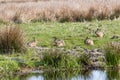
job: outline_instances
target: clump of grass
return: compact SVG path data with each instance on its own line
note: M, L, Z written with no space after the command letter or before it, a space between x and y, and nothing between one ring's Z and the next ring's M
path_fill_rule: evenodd
M75 54L70 54L72 53L68 54L63 51L60 51L56 49L54 50L50 50L49 52L45 52L43 55L41 62L42 64L43 62L44 66L48 66L58 68L58 67L61 68L70 68L83 67L84 68L90 65L90 61L87 55L83 53L82 54L80 53L75 56L73 55Z
M0 61L0 73L4 73L2 74L8 73L6 74L11 73L15 72L19 70L19 66L18 66L17 62L9 60L5 60L7 61Z
M111 69L113 70L110 69L105 70L107 71L107 74L108 80L115 79L119 80L120 74L119 73L119 69Z
M77 62L77 61L76 57L71 56L67 54L65 54L65 52L57 50L52 50L48 52L45 52L43 55L42 62L44 65L45 66L56 67L54 68L58 67L63 68L78 67L79 65Z
M120 45L117 43L108 43L105 47L105 52L106 64L109 66L118 66L120 58Z
M0 52L2 53L6 53L19 52L23 52L25 49L24 38L22 30L18 27L14 26L6 26L8 27L3 27L5 28L1 29L0 34Z

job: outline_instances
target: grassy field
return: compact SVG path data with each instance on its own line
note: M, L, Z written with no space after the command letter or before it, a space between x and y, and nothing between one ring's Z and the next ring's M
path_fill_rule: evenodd
M120 31L119 33L120 27L120 20L114 20L112 21L105 20L97 22L96 21L80 23L81 22L68 22L64 23L54 22L40 22L30 23L18 24L16 25L23 29L25 35L26 41L26 43L34 39L32 38L35 37L38 41L38 42L37 46L42 47L54 47L53 44L53 37L56 37L65 41L65 48L69 48L70 49L79 46L83 48L91 48L89 49L96 48L102 48L107 42L118 41L120 40ZM89 46L84 44L84 41L86 38L87 37L91 38L94 42L94 44L93 46ZM95 32L97 29L97 28L102 30L104 33L104 37L102 38L97 37L95 33ZM1 23L0 27L4 27L6 23L1 22ZM112 39L110 39L114 36L118 36L118 38ZM8 22L7 25L9 24ZM12 25L14 25L13 23Z
M57 67L83 67L84 63L84 62L88 64L89 64L89 59L83 55L83 58L80 57L70 56L63 54L64 52L55 51L55 52L44 52L47 54L43 54L45 58L40 58L41 54L35 52L33 48L29 48L27 44L29 42L35 37L38 42L37 46L40 47L44 47L55 48L57 47L53 45L54 38L52 37L56 37L65 41L65 46L64 44L63 48L68 49L72 49L76 47L79 47L83 49L92 49L99 48L103 50L105 50L105 45L109 43L110 42L119 42L120 40L120 10L119 5L120 7L120 1L115 0L111 0L107 1L108 0L103 0L99 1L95 0L89 1L91 0L58 0L60 1L52 0L43 1L39 0L30 0L30 2L27 2L27 0L20 0L21 2L20 3L15 0L10 0L5 3L6 2L0 2L0 29L1 27L0 34L0 44L1 49L3 46L3 52L4 50L4 46L6 49L6 45L8 42L8 52L9 54L1 54L0 57L0 73L4 74L8 73L12 74L14 72L24 71L24 68L31 69L35 68L36 69L42 69L48 67L46 68ZM105 55L107 66L116 65L114 66L119 65L120 58L115 56L118 56L120 52L120 48L118 44L115 48L114 48L110 46L106 47ZM2 29L6 26L15 26L13 25L20 27L23 31L24 32L25 44L27 50L24 54L24 51L19 52L16 47L24 39L19 39L17 35L17 41L15 36L17 32L21 35L20 31L16 29L12 28L11 34L13 30L13 35L6 33L8 32L10 33L9 29L4 30ZM95 45L88 45L84 43L85 38L88 37L93 40L94 44ZM102 29L100 30L104 33L104 37L101 38L96 36L95 31L98 29ZM15 50L17 51L12 53L9 52L9 48L10 49ZM82 51L81 52L80 50L78 55L81 55ZM2 35L2 32L6 34ZM34 1L38 1L39 2L34 2ZM19 48L21 49L23 46ZM25 3L23 2L26 1ZM61 54L56 54L59 53Z
M119 41L120 39L120 38L114 39L109 39L116 35L119 36L120 36L120 31L119 33L120 27L120 23L119 25L120 20L113 21L109 21L106 20L97 22L96 21L83 23L76 22L70 23L71 22L63 23L59 23L55 22L57 23L51 22L43 22L39 23L39 22L27 24L21 24L19 25L24 31L28 39L28 41L32 40L32 37L36 37L36 38L39 42L38 41L38 46L53 47L52 45L53 39L52 37L56 37L60 39L63 39L64 40L66 45L63 47L68 48L72 48L78 46L82 47L83 48L102 48L104 44L106 44L108 42L115 41ZM87 36L94 40L95 45L91 46L86 45L85 46L84 41ZM96 37L95 32L97 28L101 29L104 33L104 37L102 38Z
M64 23L54 22L40 22L30 23L18 24L3 22L1 20L0 24L0 28L5 27L5 25L16 25L20 27L24 32L26 40L26 44L27 46L27 42L32 41L34 36L38 41L37 47L49 47L51 48L56 46L53 46L53 37L56 37L65 41L65 45L64 48L67 49L71 49L75 47L79 47L88 49L103 48L106 43L114 41L116 42L120 41L120 20L115 20L111 21L107 20L102 20L104 21L95 22L97 21L87 22L82 23L80 22L68 22ZM32 69L30 68L44 69L44 67L47 67L49 70L49 65L45 64L47 63L47 61L49 62L52 58L56 60L56 59L55 55L52 56L53 52L49 55L47 55L48 60L46 60L46 62L42 62L42 60L40 57L40 54L36 54L33 49L28 49L28 51L24 54L20 53L6 54L1 54L0 57L1 57L0 62L2 62L0 66L2 66L1 67L0 71L5 73L4 74L8 73L9 70L10 74L22 70L24 71L23 67L24 68L26 67ZM76 57L72 58L68 56L61 55L57 55L60 56L63 60L62 59L63 63L66 59L68 62L67 67L78 67L82 65L78 63ZM84 44L84 41L87 36L91 38L94 42L94 44L95 45L91 46ZM104 33L104 37L102 38L96 37L95 32L97 28L101 29ZM108 50L108 55L106 56L108 59L108 61L114 61L114 60L110 60L113 58L112 55L109 59L109 51L111 51L112 50ZM111 38L116 35L119 38L111 39ZM16 63L16 60L10 60L12 59L16 59L17 57L18 61ZM67 64L62 64L62 61L60 65L61 65L65 66ZM52 63L52 64L54 68L56 64ZM73 63L76 63L76 65L73 65ZM26 61L25 62L21 61L22 60ZM115 60L116 62L116 58L114 57ZM57 53L53 53L55 54ZM111 62L110 64L112 64ZM49 59L50 57L50 60ZM83 59L84 61L84 58ZM20 59L20 62L19 60ZM43 60L44 61L44 58Z

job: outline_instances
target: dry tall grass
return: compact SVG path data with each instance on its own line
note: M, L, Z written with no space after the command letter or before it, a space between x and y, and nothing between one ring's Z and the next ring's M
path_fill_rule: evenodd
M12 53L13 51L16 52L23 52L25 50L25 46L23 33L21 29L19 27L7 26L8 27L4 27L4 28L0 30L0 52L3 53Z
M1 3L5 3L16 2L27 2L30 1L28 2L35 1L43 1L41 0L0 0ZM47 0L42 0L45 1Z
M19 23L21 22L38 21L42 21L40 20L47 21L58 21L62 22L67 21L82 21L96 19L100 20L105 19L111 19L118 18L120 15L120 0L48 0L46 1L29 2L23 3L0 3L0 19L7 20L7 21L11 21ZM18 0L14 0L16 1Z

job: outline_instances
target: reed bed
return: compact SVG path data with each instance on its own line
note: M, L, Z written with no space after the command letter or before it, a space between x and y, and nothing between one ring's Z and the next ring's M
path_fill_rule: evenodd
M74 22L79 21L90 21L95 19L96 20L111 19L109 20L119 18L120 14L120 1L118 0L73 0L54 0L38 1L32 0L28 2L14 3L15 2L8 3L0 3L0 19L4 20L5 21L12 21L18 23L26 22L45 21L54 21L63 22L70 21ZM18 0L14 0L16 1Z

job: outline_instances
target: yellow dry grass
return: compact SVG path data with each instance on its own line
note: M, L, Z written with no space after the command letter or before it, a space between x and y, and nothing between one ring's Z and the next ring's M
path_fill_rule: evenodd
M104 19L111 19L118 18L120 14L120 0L47 0L43 1L39 0L30 0L27 2L28 0L20 0L22 2L19 2L19 0L9 0L10 1L6 1L6 3L0 3L0 19L10 21L15 21L17 20L21 22L26 22L39 20L50 21L58 21L62 22L67 21L81 21L90 20L88 21L95 19L101 20ZM13 2L8 2L11 1ZM25 2L23 1L27 1ZM15 1L17 2L14 2Z

